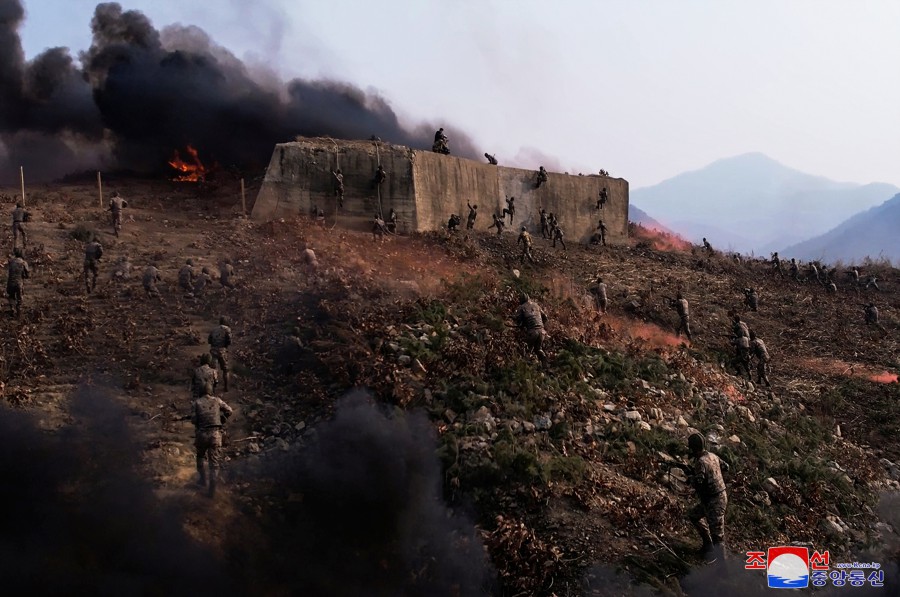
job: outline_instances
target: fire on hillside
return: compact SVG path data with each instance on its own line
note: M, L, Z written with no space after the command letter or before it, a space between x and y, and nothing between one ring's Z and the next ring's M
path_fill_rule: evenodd
M186 150L189 159L186 161L182 159L178 149L174 150L172 158L168 162L169 166L175 169L179 173L173 180L181 182L204 182L210 171L202 162L199 157L198 151L192 145L188 144Z

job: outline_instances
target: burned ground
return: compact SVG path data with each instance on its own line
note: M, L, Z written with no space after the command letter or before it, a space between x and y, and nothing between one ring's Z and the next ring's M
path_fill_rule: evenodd
M67 456L21 486L36 496L46 487L48 510L79 512L85 502L105 504L104 489L126 478L124 500L149 516L135 528L156 527L135 557L153 563L164 545L240 593L286 594L304 586L324 594L380 594L598 595L619 584L634 591L696 594L697 542L684 516L694 497L666 463L685 456L687 429L698 429L716 441L715 449L729 464L728 544L737 553L792 541L832 550L832 559L873 549L884 562L897 556L894 532L879 521L879 496L898 489L900 384L889 382L898 371L898 274L881 263L864 264L864 272L878 271L882 291L856 291L839 282L838 295L827 295L820 286L779 278L766 263L711 256L645 233L630 246L557 250L537 239L536 264L520 267L513 235L434 233L373 243L371 236L297 219L258 224L240 217L236 189L124 179L114 186L129 200L122 237L114 238L90 185L52 185L31 189L28 259L32 266L22 320L2 319L2 393L9 417L28 417L28 432L8 433L11 441ZM228 431L226 483L216 502L207 501L194 487L192 428L178 418L188 413L188 375L220 314L233 320L233 389L223 397L237 409ZM738 311L768 346L773 359L771 392L736 378L727 337L731 311ZM119 547L135 533L115 530L135 515L128 509L91 509L71 524L108 529L83 551L93 568L117 583ZM541 367L509 325L522 291L536 299L550 315L549 365ZM193 299L177 291L176 272L187 257L213 269L226 256L234 262L240 285L234 292L217 286ZM96 229L106 250L96 294L83 293L81 238ZM672 334L677 318L664 300L681 290L691 302L695 341L688 345ZM611 311L603 318L593 313L586 289L598 272L609 283ZM114 432L83 406L85 395L102 395L120 423ZM155 262L164 276L161 301L144 297L139 273ZM26 478L28 454L20 449L2 462L8 479ZM861 302L877 302L885 331L863 324ZM306 245L317 250L319 274L309 279L299 257ZM741 290L752 285L761 293L759 313L744 310ZM365 388L368 402L335 407L353 388ZM132 267L130 277L113 279L112 268L125 255ZM283 339L299 327L300 348L286 353ZM180 591L210 580L186 573ZM59 570L78 570L82 563L60 557ZM23 512L19 506L4 509L7 525ZM57 537L58 554L76 551Z

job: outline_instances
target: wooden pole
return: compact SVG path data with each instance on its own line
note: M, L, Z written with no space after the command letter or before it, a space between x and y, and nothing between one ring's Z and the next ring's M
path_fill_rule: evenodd
M102 210L103 204L102 181L101 177L101 173L99 170L97 173L97 179L99 199L99 205Z
M21 186L22 202L23 208L25 205L26 198L25 191L24 174L24 170L23 166L20 166L20 176Z
M243 215L246 217L247 213L246 207L245 186L245 182L243 178L240 181L241 188L242 210Z

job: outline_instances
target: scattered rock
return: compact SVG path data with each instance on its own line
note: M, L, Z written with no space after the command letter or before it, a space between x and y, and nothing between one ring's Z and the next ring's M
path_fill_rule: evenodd
M398 364L402 366L408 366L411 362L412 358L408 355L400 355L398 358Z
M827 517L821 521L819 526L821 530L831 537L839 537L844 534L844 530L835 520L830 517Z
M549 430L552 425L552 421L549 415L539 415L535 416L534 421L534 425L537 430Z
M449 408L444 411L443 416L444 420L451 424L455 422L458 416L456 412Z
M611 403L608 403L603 405L603 410L611 413L616 411L617 410L617 406L616 405Z
M771 500L768 493L765 491L761 491L753 494L753 501L760 505L767 506L771 506Z
M650 431L652 428L650 424L644 421L639 421L638 424L639 428L644 431Z
M295 431L301 431L306 428L306 423L303 421L299 421L301 422L296 423L294 427Z
M763 481L762 486L764 490L770 494L780 492L780 486L774 478L770 477Z
M736 445L741 443L741 439L736 435L732 435L726 440L730 443Z
M531 433L535 432L536 428L536 425L530 422L526 421L525 421L523 422L522 423L522 427L523 431L527 433Z
M688 427L688 423L684 418L683 416L679 416L675 424L679 427L685 428Z
M625 419L632 422L636 423L641 422L642 418L640 413L636 410L632 410L630 411L626 411L624 414Z

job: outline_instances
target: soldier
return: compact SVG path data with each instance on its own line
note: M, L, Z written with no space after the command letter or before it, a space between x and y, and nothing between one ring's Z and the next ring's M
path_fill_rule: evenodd
M858 288L860 285L860 275L858 269L854 267L850 270L846 271L846 275L850 278L851 283L853 287Z
M772 253L771 262L772 266L783 279L784 273L781 262L778 252Z
M218 384L218 373L216 369L212 367L213 362L209 353L203 353L200 358L200 365L194 369L191 381L191 394L194 399L204 395L205 388L207 384L211 385L214 391Z
M342 171L339 167L336 171L331 171L335 180L334 181L334 194L338 197L339 203L339 207L343 208L344 192L344 179Z
M757 361L757 366L758 384L764 384L768 387L771 387L767 374L768 372L768 365L770 358L767 349L763 340L757 337L755 333L751 330L750 334L751 350Z
M392 234L396 234L398 217L396 212L394 208L391 208L390 210L388 219L386 223L387 231Z
M373 242L377 241L380 237L383 243L384 236L387 232L386 228L386 224L384 220L380 218L377 212L374 216L372 228L373 238Z
M382 165L378 165L374 178L374 182L376 186L379 186L385 182L387 175Z
M792 258L791 261L790 270L791 278L795 281L800 282L799 275L799 267L797 263L795 258Z
M603 281L602 277L597 276L596 283L589 290L594 297L597 310L602 314L606 313L608 303L607 294L607 286Z
M597 230L597 238L599 242L602 246L606 246L607 228L605 224L601 218L598 223Z
M816 282L821 283L820 273L815 263L816 262L810 262L808 266L808 277L815 280Z
M825 286L826 292L829 294L836 294L837 292L837 288L836 284L832 281L828 281L828 282Z
M448 221L447 227L449 232L456 232L461 224L461 217L456 214L451 214Z
M542 238L550 238L550 231L548 219L548 215L545 209L542 206L539 213L540 217L541 232Z
M186 261L184 266L179 270L178 279L179 286L189 294L193 294L194 290L194 280L195 276L193 268L193 259L189 258Z
M743 292L745 296L745 304L754 312L758 312L758 301L759 299L758 294L755 288L745 288Z
M879 322L879 313L877 308L874 303L871 302L863 306L866 326L873 325L882 331L886 331L884 327Z
M118 237L122 226L122 209L127 207L127 201L122 198L117 191L112 193L108 209L111 213L112 224L114 229L115 236Z
M746 372L748 380L752 380L750 368L751 360L750 351L751 347L749 335L736 335L732 340L733 345L735 346L736 354L735 353L736 368L739 375L741 375L742 371Z
M537 177L536 188L540 188L542 184L548 181L548 174L544 167L540 166L537 173Z
M24 280L28 278L30 274L29 264L23 259L23 251L20 247L15 247L13 257L8 261L7 266L8 275L7 284L7 293L10 306L11 314L18 318L21 312L21 306L23 294Z
M517 244L523 244L523 251L521 257L521 261L523 264L526 258L532 263L534 263L534 259L531 253L532 243L531 235L527 231L525 226L522 226L517 240Z
M161 276L157 267L151 264L143 271L142 281L143 287L148 298L160 298L160 294L156 284L161 281Z
M549 231L548 239L552 239L555 233L555 230L558 226L558 221L555 215L551 212L548 217Z
M235 275L235 271L230 258L224 258L219 265L219 275L220 285L224 288L235 289L235 284L234 279Z
M495 228L497 229L497 234L500 235L502 234L505 224L505 220L503 217L496 214L492 214L493 224L488 229Z
M305 265L306 269L306 273L308 277L312 277L316 274L318 267L317 257L314 251L311 247L307 247L301 254L301 263Z
M442 128L435 132L433 148L432 147L433 152L448 155L450 154L449 145L449 139Z
M219 398L213 395L213 387L207 383L203 389L203 395L193 400L191 410L191 420L195 427L195 444L197 451L196 461L200 485L206 486L207 482L206 465L208 459L210 468L208 493L210 497L214 497L222 458L223 425L233 411L231 407Z
M316 224L321 226L325 229L326 221L324 210L316 206L313 209L313 216Z
M210 269L205 265L201 270L200 274L196 276L193 285L195 294L201 294L206 288L212 284L212 281Z
M545 353L542 348L543 342L546 336L544 328L547 322L547 317L540 308L534 301L530 300L527 294L522 293L520 296L520 306L516 315L516 321L517 325L525 330L526 338L526 343L535 353L543 364L547 358Z
M709 243L705 237L702 240L702 241L704 248L709 256L711 256L714 254L714 250L710 243Z
M228 391L228 373L229 369L228 356L228 348L231 343L231 331L226 317L222 316L220 319L220 324L209 333L208 338L208 343L210 346L210 354L214 363L222 370L223 388L224 393Z
M515 212L515 196L511 197L507 196L505 200L507 207L503 209L502 216L503 214L504 220L506 215L509 215L510 225L512 225Z
M696 492L700 502L689 514L689 519L698 531L703 542L701 550L705 554L712 549L715 555L724 557L725 515L727 504L727 495L722 472L723 466L726 471L730 468L715 455L705 450L705 439L698 433L694 433L687 439L692 458L690 481Z
M490 165L498 165L498 162L494 155L485 152L484 155Z
M471 230L474 228L474 224L477 217L477 211L478 205L472 206L467 201L467 205L469 212L467 218L467 230Z
M603 187L599 193L599 195L596 206L597 211L601 210L608 201L608 195L607 188Z
M732 332L733 338L745 337L749 338L749 328L746 323L742 321L739 315L735 313L732 317Z
M878 278L874 275L868 275L866 283L864 290L868 290L869 286L874 286L875 290L880 291L880 289L877 283Z
M113 269L112 276L112 280L116 282L122 282L130 278L131 266L130 262L128 259L127 255L121 255Z
M83 271L87 294L89 294L96 288L96 281L99 273L98 266L99 261L102 257L103 253L102 245L98 241L96 235L93 235L91 241L86 244L85 249L84 267ZM91 274L92 278L89 281Z
M680 291L677 294L675 299L670 300L670 307L676 310L679 316L680 321L675 333L679 338L683 330L689 341L692 341L692 336L690 328L690 319L689 304Z
M12 226L13 240L14 248L17 244L17 239L19 234L21 234L23 240L22 244L24 248L27 244L27 236L24 225L26 221L30 220L30 213L26 211L21 201L17 202L12 214Z
M558 225L554 229L553 241L552 246L555 247L556 245L556 241L559 240L564 250L567 250L566 246L564 242L564 233Z

